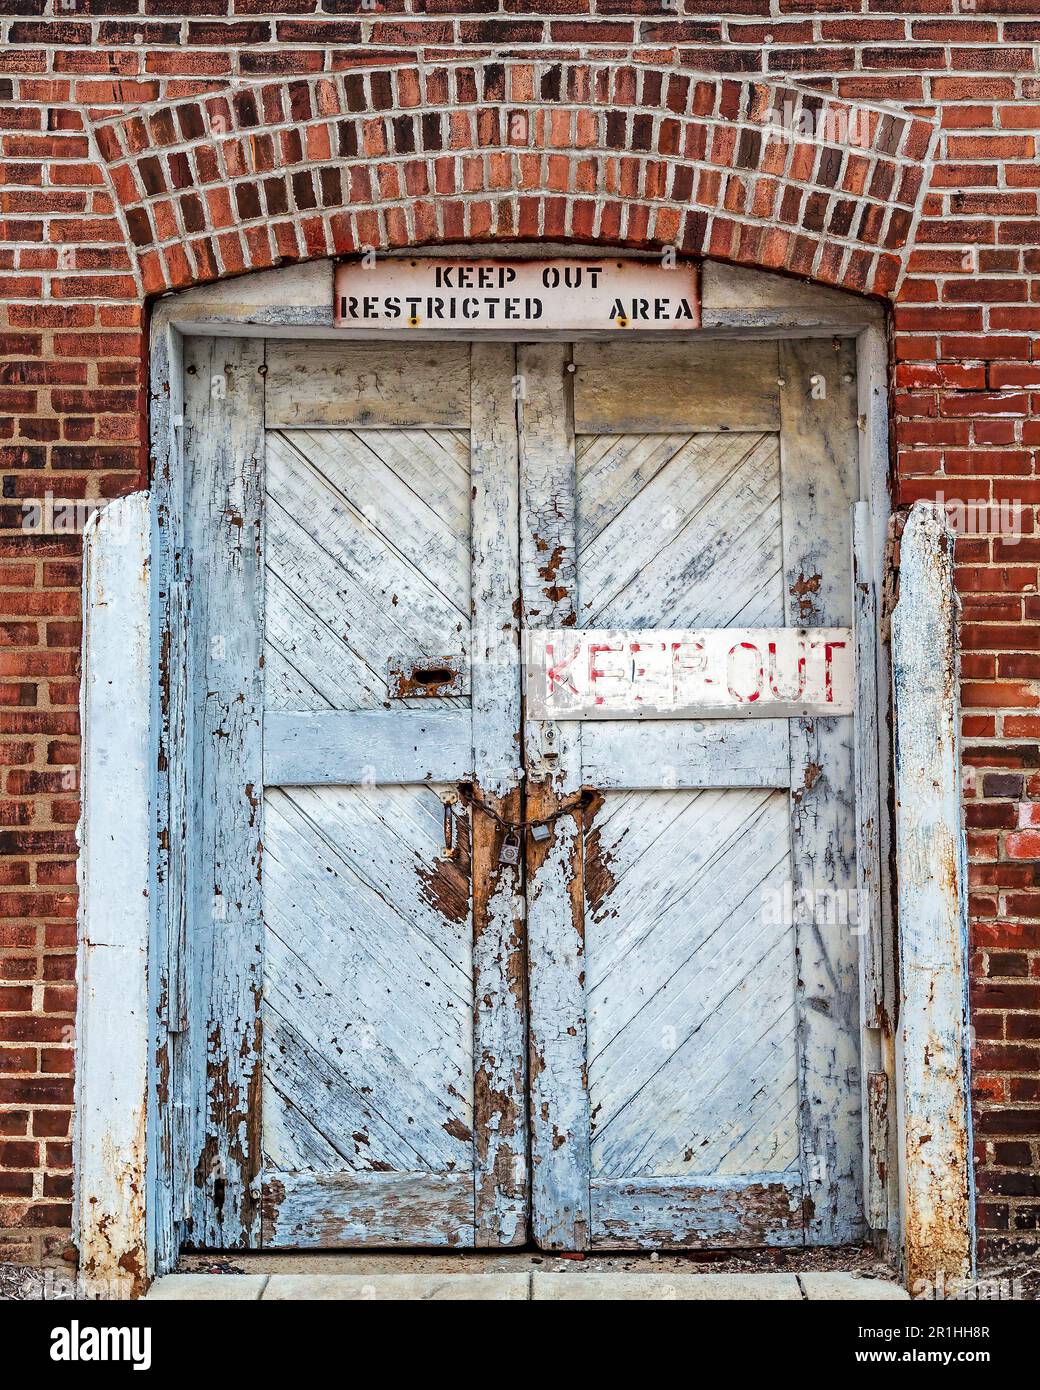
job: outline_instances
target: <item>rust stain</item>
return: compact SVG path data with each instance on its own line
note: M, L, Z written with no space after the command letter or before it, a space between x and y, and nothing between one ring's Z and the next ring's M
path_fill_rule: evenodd
M590 796L585 806L584 824L586 837L585 844L584 879L585 894L594 918L598 920L603 907L615 890L617 885L611 866L614 856L602 846L601 829L595 826L595 820L604 803L603 794L595 793Z
M277 1179L269 1179L264 1183L261 1201L261 1216L262 1228L266 1236L271 1236L277 1231L279 1212L286 1195L284 1184Z
M638 1244L665 1248L714 1248L752 1246L763 1243L779 1228L799 1227L812 1217L812 1202L807 1198L799 1201L781 1184L753 1183L737 1192L724 1194L720 1200L721 1211L733 1215L732 1232L723 1236L716 1230L706 1233L693 1224L678 1234L672 1226L648 1229L640 1227ZM626 1219L608 1217L603 1220L603 1234L594 1242L598 1249L632 1248L634 1232ZM635 1184L621 1186L621 1194L637 1203L646 1193Z
M473 1120L476 1165L477 1244L522 1244L526 1239L526 1222L520 1208L527 1184L526 1137L526 1077L522 1022L526 1008L525 926L517 904L521 867L502 866L497 857L501 832L493 817L480 808L486 804L508 821L520 818L522 796L517 789L502 797L484 796L476 785L466 789L473 802L472 821L473 927L475 957L478 961L474 1007L474 1027L481 1051L474 1077ZM510 1226L502 1200L517 1205L516 1221ZM487 1020L500 1020L491 1033L495 1044L485 1045Z
M800 804L807 792L812 791L823 772L822 765L810 760L806 765L803 775L802 786L793 791L792 798L795 804Z
M418 662L392 657L388 663L388 692L391 699L417 699L440 698L465 694L465 675L461 659L455 655L424 658Z
M417 862L416 871L424 900L437 912L450 922L465 923L470 919L470 893L472 876L470 822L468 813L451 809L455 858L437 857L431 863Z
M229 1233L223 1237L229 1246L245 1245L256 1216L256 1202L252 1189L259 1156L261 1067L254 1064L260 1053L259 989L252 990L255 1010L251 1026L245 1025L236 1047L225 1044L219 1023L215 1023L207 1039L207 1135L198 1156L193 1177L196 1188L205 1196L216 1226L240 1227L233 1240ZM231 1058L236 1055L241 1064L238 1080L232 1076ZM196 1238L206 1242L206 1232L195 1232ZM241 1075L246 1077L243 1090Z
M520 1115L516 1090L508 1091L495 1087L492 1083L494 1059L485 1053L485 1064L478 1069L475 1077L474 1100L474 1111L477 1118L477 1156L487 1158L488 1122L493 1119L495 1131L498 1135L512 1136L517 1133Z
M790 595L797 600L801 618L806 619L814 614L816 606L816 598L819 593L822 582L822 576L817 573L808 577L801 575L790 587Z
M128 1297L137 1298L146 1293L148 1282L142 1242L138 1237L145 1225L144 1182L146 1155L146 1125L147 1101L142 1094L135 1116L135 1132L129 1149L105 1153L106 1166L117 1178L120 1196L116 1212L92 1213L80 1235L80 1270L89 1283L95 1281L111 1286L112 1280L122 1284ZM92 1196L91 1202L96 1206L98 1199ZM111 1150L110 1140L105 1147Z
M553 584L557 577L558 570L565 557L566 549L562 544L556 544L545 563L538 568L538 575L549 584ZM538 550L543 551L548 548L543 541L537 540Z

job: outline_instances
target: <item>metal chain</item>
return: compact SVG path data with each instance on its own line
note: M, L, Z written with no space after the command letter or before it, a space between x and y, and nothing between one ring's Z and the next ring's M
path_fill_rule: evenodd
M463 802L473 808L481 810L496 822L500 828L507 832L517 832L535 827L549 825L574 810L582 808L588 804L591 798L591 793L583 791L562 804L546 816L533 819L514 820L504 817L470 789L466 789L466 784L461 784L460 791Z

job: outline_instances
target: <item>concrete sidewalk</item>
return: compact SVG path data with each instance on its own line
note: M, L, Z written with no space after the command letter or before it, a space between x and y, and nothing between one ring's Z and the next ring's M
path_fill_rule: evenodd
M829 1301L908 1300L908 1293L895 1282L839 1272L773 1273L616 1273L577 1270L564 1272L515 1271L411 1273L223 1274L189 1272L166 1275L155 1282L146 1296L147 1300L310 1301L362 1300L537 1301L634 1300L696 1301L708 1300Z

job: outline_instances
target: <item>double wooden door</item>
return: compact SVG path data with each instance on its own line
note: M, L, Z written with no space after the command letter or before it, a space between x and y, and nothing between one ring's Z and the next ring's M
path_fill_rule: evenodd
M526 631L850 625L849 509L856 496L851 346L841 343L368 344L195 340L187 352L184 597L191 610L187 689L196 799L184 869L190 906L182 944L190 1010L183 1060L195 1100L182 1131L186 1240L209 1246L541 1245L553 1249L838 1243L861 1234L856 921L816 906L855 901L852 719L525 720Z

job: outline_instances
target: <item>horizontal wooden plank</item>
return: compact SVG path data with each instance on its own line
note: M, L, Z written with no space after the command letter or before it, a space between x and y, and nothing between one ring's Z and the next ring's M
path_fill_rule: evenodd
M642 1178L635 1181L592 1181L592 1247L603 1249L648 1248L675 1249L758 1246L787 1247L804 1244L801 1213L802 1183L798 1173L775 1172L731 1177L715 1177L702 1179Z
M619 721L585 722L582 726L582 783L600 790L630 790L669 787L684 789L723 787L787 788L790 784L789 727L785 720L763 721L727 720L695 721L642 722L637 728Z
M574 427L577 434L723 430L760 431L780 428L777 348L774 342L680 342L676 343L579 342L574 345Z
M421 427L450 426L468 428L470 416L470 347L464 343L382 343L270 340L267 344L266 427Z
M732 718L784 718L851 715L853 707L853 636L850 628L724 628L690 629L559 629L528 632L526 646L526 691L530 718L561 720Z
M858 295L774 274L707 259L702 266L703 327L758 328L776 327L797 329L799 336L819 335L821 329L845 331L864 325L883 322L883 306Z
M266 1247L319 1247L460 1246L474 1243L474 1180L471 1172L443 1174L374 1172L318 1174L303 1172L267 1172L264 1178L262 1204L262 1244Z
M403 709L399 711L365 711L267 712L264 721L264 781L267 786L359 784L381 785L460 781L471 776L473 768L471 710L442 709L429 712Z

